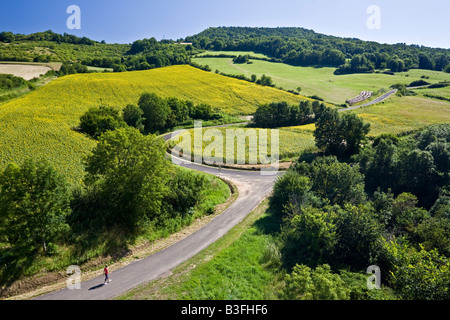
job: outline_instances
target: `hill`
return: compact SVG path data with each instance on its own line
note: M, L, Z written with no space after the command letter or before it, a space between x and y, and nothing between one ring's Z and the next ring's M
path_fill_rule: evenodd
M344 38L321 34L308 29L291 27L281 28L224 27L207 29L194 36L186 37L185 41L191 42L195 48L219 51L252 51L264 54L279 61L293 65L310 66L331 66L336 67L343 66L339 69L341 73L370 72L376 69L390 68L394 71L403 71L414 68L427 69L441 71L450 63L450 49L431 48L415 45L397 44L391 45L351 38ZM349 64L347 59L356 59Z
M136 104L140 95L146 91L155 93L163 97L175 97L199 103L206 103L227 113L235 115L246 115L254 112L258 104L285 100L291 103L297 103L302 97L272 88L266 87L200 70L189 66L173 66L154 70L116 73L77 74L61 77L38 89L22 97L0 105L0 167L12 161L19 162L28 157L45 158L51 160L54 165L74 183L78 183L83 175L82 159L94 145L94 141L73 130L79 123L79 117L92 106L107 105L122 108L131 103Z
M399 83L408 85L414 81L421 80L425 77L428 83L435 83L445 81L450 81L450 74L440 71L415 69L411 69L405 72L397 72L394 74L387 74L383 72L365 73L358 73L339 75L334 74L336 68L332 67L294 66L283 63L277 63L261 59L258 57L253 58L254 53L248 52L207 51L191 59L199 65L207 65L213 70L218 70L226 74L242 75L248 77L253 74L259 77L264 74L271 77L275 85L283 88L287 90L296 90L296 88L301 87L301 94L308 96L316 95L331 103L338 104L343 104L348 99L355 97L363 90L371 91L376 95L379 90L387 91L391 85ZM233 58L222 56L226 54L237 56L248 54L252 55L248 63L239 64L233 63ZM219 56L214 54L222 54ZM433 91L437 89L429 89Z

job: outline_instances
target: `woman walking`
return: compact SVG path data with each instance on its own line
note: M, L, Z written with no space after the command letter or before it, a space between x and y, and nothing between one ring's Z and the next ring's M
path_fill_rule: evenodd
M107 282L111 282L110 278L109 280L109 275L108 266L106 265L104 269L105 278L104 285L108 284L107 283Z

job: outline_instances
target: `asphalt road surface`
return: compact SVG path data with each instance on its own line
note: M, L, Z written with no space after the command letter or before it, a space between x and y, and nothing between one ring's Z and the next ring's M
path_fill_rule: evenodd
M171 270L204 249L224 235L234 226L244 219L250 212L254 210L271 191L279 172L273 172L265 175L258 171L249 171L221 169L183 161L178 165L219 176L232 182L238 187L239 195L235 201L223 212L206 225L194 233L169 247L145 258L131 263L123 268L114 271L110 276L112 281L106 285L103 285L104 275L81 283L81 289L72 289L66 288L37 297L35 300L102 300L111 299L124 293L142 284L159 278L170 273ZM167 139L169 135L164 137Z

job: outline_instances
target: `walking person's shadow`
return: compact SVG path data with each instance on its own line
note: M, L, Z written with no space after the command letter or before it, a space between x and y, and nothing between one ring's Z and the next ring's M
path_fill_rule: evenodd
M104 286L104 283L101 283L101 284L94 286L90 288L89 287L89 292L91 290L95 290L96 289Z

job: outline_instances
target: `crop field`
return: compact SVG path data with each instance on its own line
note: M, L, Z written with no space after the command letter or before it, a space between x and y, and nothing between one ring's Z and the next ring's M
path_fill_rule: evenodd
M0 64L0 73L9 74L16 76L21 77L26 80L30 80L34 78L37 78L51 70L51 68L46 66L41 65L19 64Z
M271 129L234 127L220 128L203 128L200 136L200 130L189 129L188 134L175 137L171 142L171 147L175 146L185 157L188 151L191 155L191 160L202 155L205 162L229 164L233 164L238 163L238 159L241 159L239 164L264 164L260 157L269 157L266 163L270 163L270 157L274 157L278 151L279 161L288 161L293 158L297 159L300 154L316 150L315 143L311 126L301 126L297 127L289 127L276 129L272 132ZM275 134L278 134L278 147L272 144ZM201 144L196 142L201 140Z
M263 74L271 77L276 85L288 90L295 90L301 86L301 94L307 96L317 95L326 101L331 103L340 104L356 96L362 91L369 91L376 92L381 89L387 90L393 84L400 83L406 85L416 80L421 80L423 76L427 77L426 81L433 83L450 80L450 74L436 71L413 69L407 72L396 73L395 75L390 75L381 73L361 74L333 75L335 68L325 67L316 68L314 67L298 67L285 64L258 60L251 60L252 64L234 64L231 58L194 58L193 62L202 65L208 65L213 71L218 70L227 74L231 74L244 75L249 77L254 73L258 78Z
M221 76L188 66L175 66L153 70L119 73L76 74L59 78L22 97L0 104L0 168L12 161L19 162L28 157L45 158L53 162L54 166L70 179L72 183L79 183L83 174L82 160L96 143L72 129L79 124L79 117L92 106L107 105L122 108L131 103L136 104L141 94L145 91L153 92L164 97L177 97L182 99L191 100L195 103L207 103L229 113L238 114L250 114L254 112L258 104L279 100L286 100L297 104L301 97L268 87L259 86L248 82Z

